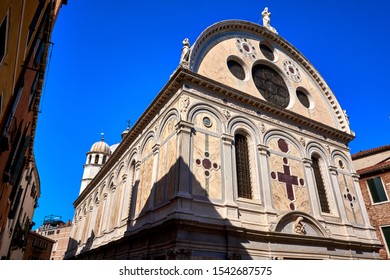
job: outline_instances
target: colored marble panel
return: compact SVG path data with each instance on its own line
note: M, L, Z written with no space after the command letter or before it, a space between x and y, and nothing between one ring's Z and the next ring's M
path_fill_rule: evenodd
M101 223L103 205L99 204L97 211L97 214L94 227L94 232L95 236L99 235L100 231L100 227Z
M347 215L348 221L352 223L363 224L363 217L361 209L359 204L356 198L356 193L354 187L354 182L352 177L343 173L339 172L341 173L338 173L338 180L341 192L343 195L344 200L343 198L344 205Z
M278 210L283 211L287 211L296 210L310 213L309 197L307 188L299 182L304 182L304 168L302 162L288 158L288 165L285 164L285 157L273 154L269 157L270 165L270 172L272 187L274 207Z
M160 147L158 169L155 187L155 204L157 204L163 201L165 190L164 192L165 186L167 163L167 142Z
M148 156L151 152L152 154L152 149L155 144L155 141L151 138L150 138L145 145L143 151L142 150L142 155L143 157Z
M206 196L216 199L222 199L221 172L220 163L221 165L220 145L220 139L216 137L198 132L194 136L193 164L192 165L193 179L192 188L193 194L197 195Z
M218 133L219 129L219 126L217 120L211 114L205 113L202 112L202 113L197 114L194 120L194 123L195 127L199 127L200 128L210 130L208 131L212 132Z
M167 197L168 199L173 197L175 192L175 185L177 174L177 136L175 135L169 140L168 144L167 159L167 182L166 189Z
M162 142L170 135L174 132L175 129L176 119L173 117L166 122L162 131L160 138Z

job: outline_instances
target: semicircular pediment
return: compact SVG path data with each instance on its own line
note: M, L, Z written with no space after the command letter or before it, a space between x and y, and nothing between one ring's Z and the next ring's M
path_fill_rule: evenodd
M328 237L328 234L321 224L315 219L311 216L306 213L298 211L294 211L283 215L279 217L275 225L274 230L276 232L301 235Z
M232 88L279 107L293 112L315 121L351 134L347 118L337 101L334 95L318 72L298 50L283 38L263 27L254 23L236 20L229 20L217 23L206 29L199 37L191 48L191 53L189 59L189 66L190 70Z

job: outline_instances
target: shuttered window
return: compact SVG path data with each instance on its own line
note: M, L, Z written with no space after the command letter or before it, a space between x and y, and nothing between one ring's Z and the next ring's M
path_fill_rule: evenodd
M373 203L377 203L381 202L386 201L388 200L386 194L385 190L383 186L382 181L380 177L375 177L367 180L367 184L368 184L371 196Z
M387 227L381 227L382 234L383 236L384 242L386 246L388 254L390 254L390 226L385 226Z

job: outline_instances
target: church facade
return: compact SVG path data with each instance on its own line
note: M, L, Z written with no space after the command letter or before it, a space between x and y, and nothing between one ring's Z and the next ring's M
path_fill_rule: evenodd
M328 85L309 61L293 46L284 39L267 23L262 26L247 21L229 20L216 23L205 30L191 47L187 40L183 41L181 62L166 84L133 127L124 133L121 143L112 151L103 140L88 153L86 167L96 164L100 170L91 178L84 178L80 194L74 204L75 211L70 244L66 258L81 259L377 259L380 244L369 221L348 146L354 135L350 129L348 119ZM107 161L102 163L103 155Z

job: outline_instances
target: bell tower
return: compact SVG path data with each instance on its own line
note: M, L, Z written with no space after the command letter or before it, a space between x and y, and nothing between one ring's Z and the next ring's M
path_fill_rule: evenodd
M111 154L110 148L108 144L104 142L104 134L102 134L102 139L99 141L93 144L90 150L87 154L86 162L84 165L84 169L83 176L81 182L80 195L82 192L92 180L101 168L106 162Z

